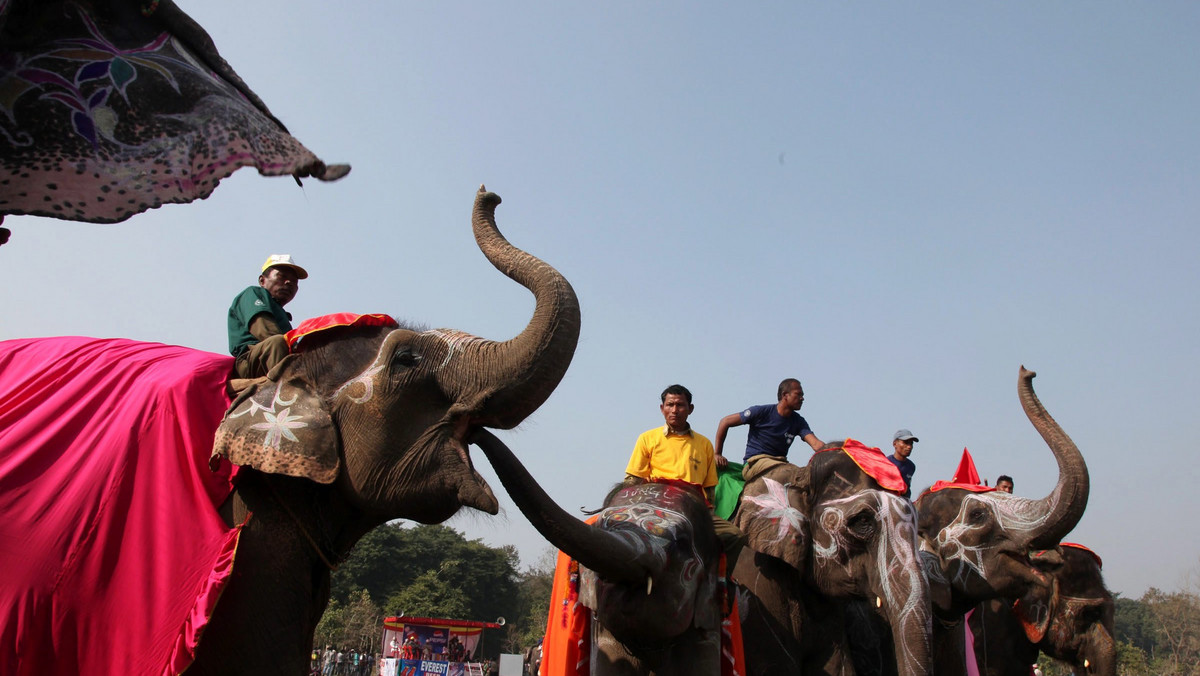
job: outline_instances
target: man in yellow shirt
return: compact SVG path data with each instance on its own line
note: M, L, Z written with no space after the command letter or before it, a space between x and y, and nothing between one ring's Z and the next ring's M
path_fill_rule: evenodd
M717 478L714 447L708 438L691 429L687 419L694 410L691 391L681 385L675 384L662 391L660 408L666 424L647 431L639 436L627 467L625 483L632 484L648 482L684 483L700 489L711 509ZM735 525L713 514L713 524L726 555L727 570L732 572L735 561L747 538Z

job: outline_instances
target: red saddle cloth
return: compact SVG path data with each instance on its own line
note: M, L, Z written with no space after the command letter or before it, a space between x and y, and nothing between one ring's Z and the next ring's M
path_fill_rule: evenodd
M0 342L0 569L0 674L27 676L114 676L179 674L191 663L195 647L231 569L239 530L226 527L214 509L231 493L233 468L226 462L213 473L208 466L214 433L229 402L224 390L233 362L232 357L159 344L72 337Z
M907 487L899 471L893 463L877 447L869 447L854 439L847 438L840 449L850 456L859 467L876 481L883 489L903 494Z
M305 337L321 331L342 327L365 326L378 326L393 327L398 326L398 322L393 318L385 314L368 314L364 315L349 313L335 313L305 320L292 330L286 333L285 339L291 351L296 352L302 350L302 342Z

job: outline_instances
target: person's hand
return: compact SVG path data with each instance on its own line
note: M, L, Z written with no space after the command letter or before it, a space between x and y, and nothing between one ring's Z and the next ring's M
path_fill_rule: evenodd
M716 464L718 469L725 469L728 464L728 459L722 455L716 455L715 458Z

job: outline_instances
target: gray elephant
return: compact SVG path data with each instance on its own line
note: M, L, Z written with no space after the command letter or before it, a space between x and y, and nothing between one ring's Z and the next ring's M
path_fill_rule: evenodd
M930 674L930 590L918 563L915 513L910 502L894 491L885 489L837 443L813 455L805 468L782 462L755 476L750 475L734 522L747 534L748 544L733 573L744 599L742 621L748 673L755 675L787 673L808 674L841 674L853 672L841 616L852 599L867 599L887 619L897 649L894 660L901 675ZM878 451L857 445L853 452L873 452L878 461L888 462Z
M1091 676L1115 676L1117 671L1116 644L1114 638L1115 599L1104 584L1099 557L1092 551L1074 543L1063 543L1060 548L1032 553L1031 562L1051 579L1050 588L1034 585L1020 599L994 599L983 604L970 616L969 625L974 637L975 658L981 674L988 676L1027 676L1030 664L1036 662L1039 651L1054 658L1071 664L1076 674Z
M170 0L14 0L0 3L0 101L0 170L9 180L0 193L0 223L6 214L25 214L109 224L166 203L184 203L207 197L220 181L242 166L254 166L262 174L335 180L349 173L348 165L327 165L296 140L219 54L207 32ZM9 234L0 228L0 245Z
M473 440L485 453L510 496L534 526L550 543L577 561L580 567L580 601L593 615L590 651L584 656L590 676L716 676L720 674L722 607L716 594L720 550L710 512L700 491L659 482L615 487L592 526L568 514L552 501L509 449L493 435L483 431ZM545 645L543 664L550 663L555 645Z
M124 650L139 662L116 671L93 666L113 662L104 655L78 655L75 641L56 641L51 651L16 657L19 673L92 673L161 674L189 647L181 640L198 640L191 663L171 668L195 674L307 674L314 630L328 602L331 572L365 532L397 517L436 524L468 506L495 515L499 504L468 456L467 439L483 427L512 428L536 410L558 384L572 358L579 331L579 307L571 285L552 267L507 243L494 224L498 196L480 189L472 218L477 244L493 265L532 291L537 302L529 325L510 341L495 342L453 330L421 330L400 326L345 327L307 335L292 355L235 400L223 421L175 418L166 430L206 429L214 458L230 460L241 469L229 497L216 513L190 515L196 522L224 520L225 532L239 533L227 580L209 617L191 615L174 619L201 627L162 652ZM192 525L172 521L161 525L140 550L171 547ZM62 590L64 576L54 581L53 602L42 604L59 620L69 615L72 596ZM81 616L83 630L94 633L123 621L119 613L108 615L94 611ZM173 589L165 580L147 579L143 586L154 594L196 596L191 589ZM219 360L217 395L229 373L228 357L205 355L207 361ZM27 482L18 473L4 484L18 500ZM0 453L0 469L22 469L21 458ZM170 447L139 450L140 455L171 458ZM93 395L99 416L116 393ZM147 375L129 373L124 387L136 389ZM90 546L89 530L81 526L77 552ZM66 455L62 439L45 442L53 453ZM111 492L103 500L137 498L133 492ZM51 646L42 636L26 634L30 644ZM71 457L89 458L88 449Z
M1033 372L1021 367L1018 382L1018 396L1026 415L1052 451L1059 467L1059 479L1050 494L1040 499L1019 498L1007 493L964 486L936 486L922 493L914 503L917 508L922 567L930 590L934 618L931 635L934 673L954 676L966 673L964 614L981 603L996 598L1020 598L1036 590L1050 590L1051 578L1030 559L1033 552L1053 548L1077 524L1086 507L1089 491L1089 478L1086 463L1077 446L1043 407L1032 387ZM850 619L855 626L854 662L860 673L892 674L886 655L890 649L885 636L880 637L879 620L860 608Z

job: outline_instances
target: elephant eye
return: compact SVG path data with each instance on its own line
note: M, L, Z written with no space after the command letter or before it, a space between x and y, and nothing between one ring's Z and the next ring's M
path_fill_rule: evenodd
M874 533L876 521L874 514L868 510L863 510L854 515L848 522L849 529L855 536L861 539L867 539Z
M987 520L987 510L981 507L977 507L969 511L968 520L974 524L981 524Z
M392 366L398 368L411 368L416 366L421 361L421 357L406 349L395 353L392 358Z

